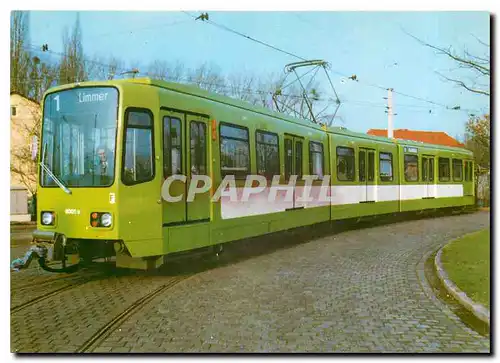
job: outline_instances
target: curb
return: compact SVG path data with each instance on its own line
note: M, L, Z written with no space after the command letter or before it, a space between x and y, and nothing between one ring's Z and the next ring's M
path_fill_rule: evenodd
M445 246L441 247L437 253L434 261L434 265L439 279L449 293L462 305L468 310L470 311L479 319L490 326L490 311L486 307L481 304L476 303L467 296L465 292L461 291L449 278L447 274L442 265L441 258L442 251Z

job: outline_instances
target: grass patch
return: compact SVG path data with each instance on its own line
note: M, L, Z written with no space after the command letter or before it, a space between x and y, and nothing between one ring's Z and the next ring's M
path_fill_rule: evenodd
M451 280L474 301L482 304L490 309L490 230L486 229L462 237L452 242L443 249L441 259L443 266Z

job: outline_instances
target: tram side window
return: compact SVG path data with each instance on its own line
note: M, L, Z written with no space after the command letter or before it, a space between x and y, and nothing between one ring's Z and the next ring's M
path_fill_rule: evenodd
M190 155L191 175L206 175L206 165L207 161L206 152L206 124L202 122L191 121L190 126L190 141L191 139L190 151L191 151Z
M388 153L380 152L379 157L379 166L380 180L383 181L392 181L393 179L392 155L392 153Z
M177 174L182 174L182 166L181 162L182 158L182 147L181 142L182 138L181 121L176 118L163 117L163 145L164 167L164 177L166 178L169 176Z
M257 168L257 173L264 176L269 179L272 179L274 175L280 175L279 149L278 140L278 134L262 131L256 131L256 146Z
M453 180L456 181L462 181L463 179L463 164L462 160L458 159L454 159L452 160L453 166Z
M450 159L448 158L439 158L439 172L438 170L439 176L439 181L449 181L450 179Z
M153 133L153 125L151 113L144 111L127 111L126 118L125 140L124 151L124 158L122 174L122 180L124 184L129 185L135 184L152 180L154 176Z
M309 160L310 168L310 175L316 175L320 177L318 178L323 178L324 174L323 173L323 146L321 143L310 141L309 145L310 155L310 162Z
M413 182L418 181L418 155L411 155L405 154L404 157L404 166L405 180L408 181Z
M240 126L225 124L220 124L220 148L221 170L222 176L229 175L233 175L237 178L244 178L250 171L249 135L248 129Z
M472 181L473 181L473 169L474 171L473 165L474 165L472 161L470 161L469 164L470 165L469 168L469 180Z
M353 181L355 174L355 164L354 149L345 147L336 147L337 165L337 179L340 181Z

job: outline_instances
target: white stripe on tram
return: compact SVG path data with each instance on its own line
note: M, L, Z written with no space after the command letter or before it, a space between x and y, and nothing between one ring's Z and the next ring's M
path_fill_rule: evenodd
M420 199L428 197L438 198L463 196L463 184L446 184L442 185L434 184L416 184L412 185L368 185L330 186L331 202L318 200L321 190L321 186L313 186L309 194L314 201L300 201L304 188L300 186L295 187L295 207L311 208L330 205L340 205L357 204L364 201L373 201L377 202ZM259 194L250 194L248 201L242 202L241 198L244 188L237 188L238 201L231 201L228 196L221 196L221 213L222 219L228 219L282 212L294 207L294 203L285 199L287 191L293 192L293 187L281 186L273 203L268 201L269 188Z

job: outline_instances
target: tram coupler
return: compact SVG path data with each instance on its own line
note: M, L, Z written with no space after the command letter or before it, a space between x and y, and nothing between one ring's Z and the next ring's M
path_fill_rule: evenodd
M25 253L24 257L15 259L11 264L11 268L16 271L20 271L22 269L28 268L34 257L39 260L41 258L46 259L48 251L46 247L42 245L34 245Z
M54 232L49 232L36 230L33 234L34 239L33 244L22 258L15 259L11 264L11 268L16 271L28 268L33 259L36 258L41 268L50 272L72 272L79 268L79 264L66 267L66 255L65 251L66 247L66 237L62 234L58 234ZM52 268L47 265L47 263L52 261L62 261L62 268Z

